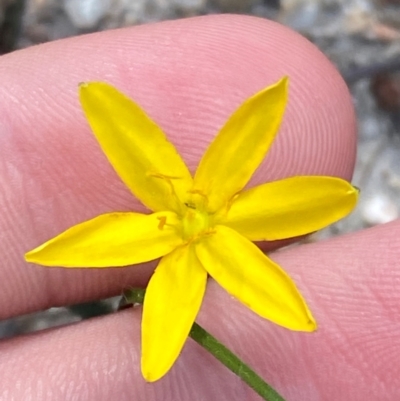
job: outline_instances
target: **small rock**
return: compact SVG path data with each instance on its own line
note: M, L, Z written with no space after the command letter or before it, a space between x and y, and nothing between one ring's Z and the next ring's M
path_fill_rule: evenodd
M359 122L360 131L359 135L362 136L363 139L368 140L375 140L379 138L382 134L382 127L379 121L375 116L367 116Z
M121 15L122 15L122 20L124 21L124 25L132 25L137 24L144 20L144 17L146 9L147 0L137 0L133 2L130 0L121 0L119 3ZM114 12L115 10L113 7L112 11ZM118 19L115 16L114 19Z
M378 0L378 4L383 5L381 6L394 5L400 5L400 0Z
M371 226L381 224L387 223L394 220L398 218L399 214L399 211L395 203L391 201L389 197L381 193L372 196L364 202L364 204L361 209L361 214L363 219L365 223Z
M111 0L64 0L64 9L66 13L72 22L77 28L82 29L90 29L94 28L105 15L108 11L111 5Z
M259 2L256 0L213 0L212 2L220 11L225 12L245 12L250 10L252 6L257 5L255 4Z
M176 8L180 11L186 13L193 14L203 9L206 5L206 0L173 0L173 3Z
M388 74L383 73L375 76L371 81L371 90L374 96L379 107L387 111L400 111L400 73Z
M305 31L317 23L317 20L321 12L321 5L319 1L313 0L282 0L281 5L280 22L291 27L293 29L300 31Z

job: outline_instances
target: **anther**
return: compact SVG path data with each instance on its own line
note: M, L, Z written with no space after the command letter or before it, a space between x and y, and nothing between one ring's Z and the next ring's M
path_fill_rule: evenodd
M163 179L167 181L175 179L179 179L182 177L172 176L171 176L156 172L147 172L146 176L157 178Z
M201 196L204 200L204 206L208 207L207 206L209 201L208 197L205 193L200 190L195 189L191 189L193 190L188 191L188 193L197 195Z
M231 208L233 203L236 201L239 196L239 193L234 194L227 202L226 207L226 212L229 212L230 208Z
M196 208L195 204L187 202L183 204L185 205L185 206L191 209L196 209Z
M156 218L159 220L158 228L159 230L163 230L164 226L165 226L167 221L167 217L165 216L161 216Z
M148 172L147 171L146 176L153 178L156 178L164 180L168 185L170 190L170 193L174 200L175 204L179 209L180 201L176 193L172 180L180 179L182 177L170 176L156 172Z

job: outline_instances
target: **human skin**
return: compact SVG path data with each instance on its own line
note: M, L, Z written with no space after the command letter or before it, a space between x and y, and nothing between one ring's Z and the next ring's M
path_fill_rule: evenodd
M281 130L267 157L251 181L250 185L294 175L331 175L351 179L355 155L355 124L351 101L345 85L328 60L312 45L295 33L272 22L244 16L211 16L93 34L51 43L6 55L0 59L0 256L0 318L4 319L56 306L88 301L118 294L126 287L145 285L156 263L125 268L81 270L43 267L25 263L22 254L69 227L104 212L137 210L144 211L110 166L91 133L78 102L77 88L78 82L98 80L109 82L138 102L164 130L193 172L207 145L230 114L244 99L285 75L290 79L289 102ZM316 333L294 333L262 319L231 297L210 278L198 322L246 361L289 401L346 400L394 400L400 398L399 362L400 340L400 271L397 265L400 254L400 223L389 224L320 243L299 246L270 254L293 277L320 326ZM165 377L156 383L146 384L140 373L140 307L65 327L2 341L0 345L0 401L22 400L171 401L204 400L255 401L261 399L190 339L175 365Z

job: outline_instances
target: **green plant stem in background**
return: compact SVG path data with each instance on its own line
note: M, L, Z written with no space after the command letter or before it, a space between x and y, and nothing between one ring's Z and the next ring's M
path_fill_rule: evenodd
M286 401L277 392L258 375L254 371L227 348L198 324L194 323L190 332L190 337L210 353L230 370L238 376L266 401ZM137 288L124 291L124 297L127 303L138 304L143 304L145 293L145 289Z

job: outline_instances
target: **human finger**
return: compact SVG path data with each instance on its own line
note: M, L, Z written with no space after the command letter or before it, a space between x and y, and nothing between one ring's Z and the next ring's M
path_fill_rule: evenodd
M0 272L0 317L4 318L52 306L85 301L117 294L129 285L144 285L152 271L154 264L119 269L66 271L58 268L51 269L26 264L23 260L24 253L74 224L108 211L144 210L114 173L93 137L79 105L76 90L79 81L100 80L110 82L138 102L163 129L179 150L190 169L194 171L205 148L232 111L247 97L287 74L290 80L290 98L282 128L268 156L254 176L250 185L295 174L322 174L350 178L353 169L355 148L354 119L349 95L341 78L329 62L313 45L297 34L273 22L242 16L212 16L150 25L78 37L31 48L5 56L0 60L0 75L3 83L0 95L0 119L2 126L0 141L0 174L2 185L0 206L3 213L0 222L0 254L4 257Z
M199 323L237 354L289 401L373 400L392 401L400 398L399 368L400 326L398 319L400 308L398 260L400 256L400 220L386 225L330 240L276 252L271 256L289 272L307 299L319 326L315 333L293 332L277 326L259 317L212 282L208 286L206 296L198 319ZM120 400L173 401L199 400L256 401L259 397L241 381L189 338L182 353L169 373L158 382L149 384L141 377L139 340L140 336L141 306L128 310L66 327L8 340L0 344L1 361L0 399L15 400L71 400L79 394L81 400L107 401L116 398Z

